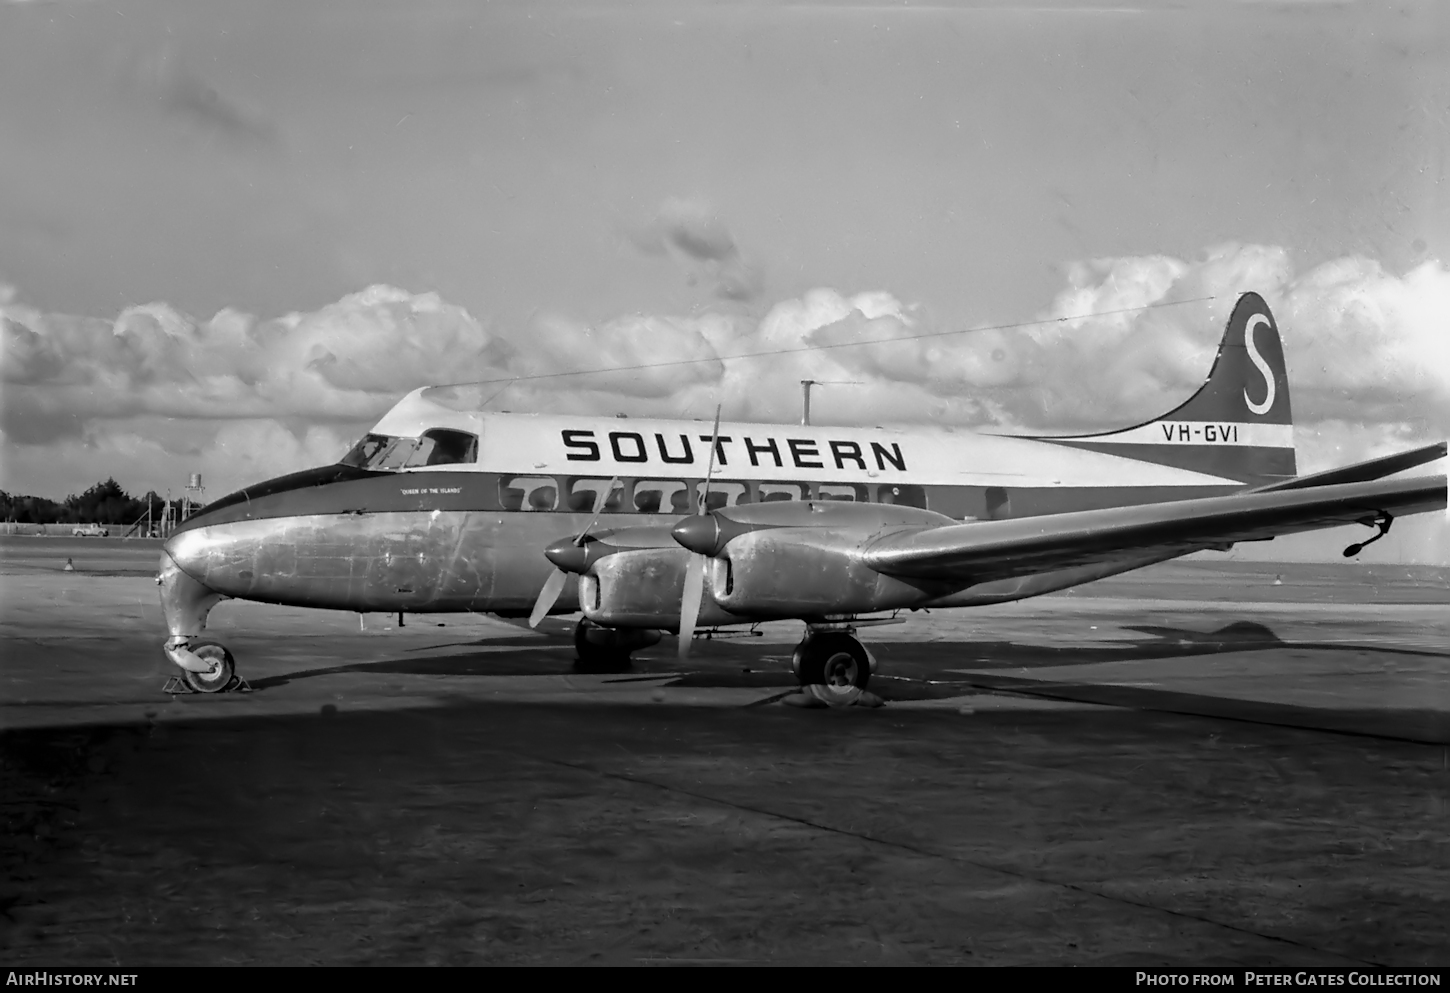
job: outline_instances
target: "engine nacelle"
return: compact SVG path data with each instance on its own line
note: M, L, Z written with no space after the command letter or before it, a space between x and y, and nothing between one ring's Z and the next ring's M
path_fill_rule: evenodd
M895 578L878 572L862 563L858 548L864 536L858 531L818 528L781 527L754 531L731 538L706 571L708 591L719 606L730 613L755 618L790 618L835 616L918 606L951 592L955 586L928 580Z
M641 627L679 630L685 572L691 553L670 540L669 547L631 548L615 551L595 561L579 579L580 606L586 617L597 624L621 627ZM712 597L711 570L707 568L702 604L697 624L702 627L747 621L721 608Z

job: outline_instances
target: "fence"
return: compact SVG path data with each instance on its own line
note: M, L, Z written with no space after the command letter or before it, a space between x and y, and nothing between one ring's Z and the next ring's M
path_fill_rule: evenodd
M71 537L75 528L86 526L78 523L54 524L41 524L6 522L0 522L0 535L32 536L41 537ZM122 537L129 528L128 525L100 525L109 532L110 537Z

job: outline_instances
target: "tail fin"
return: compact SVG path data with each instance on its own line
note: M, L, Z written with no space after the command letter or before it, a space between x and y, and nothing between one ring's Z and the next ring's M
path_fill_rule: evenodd
M1153 420L1118 432L1046 439L1061 444L1209 474L1261 486L1291 479L1297 475L1289 392L1281 341L1274 318L1262 297L1252 292L1241 295L1230 317L1207 381L1195 394L1177 408Z

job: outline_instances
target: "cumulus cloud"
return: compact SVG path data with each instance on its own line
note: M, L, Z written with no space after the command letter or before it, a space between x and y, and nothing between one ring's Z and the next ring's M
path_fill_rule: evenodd
M1442 437L1450 430L1450 340L1442 319L1450 300L1450 269L1429 261L1400 277L1388 273L1374 260L1347 257L1296 275L1285 250L1268 246L1224 244L1195 262L1154 256L1093 260L1068 267L1066 285L1033 326L913 339L948 328L924 328L896 313L868 321L859 310L812 334L816 342L895 337L902 341L840 350L837 359L845 372L912 385L947 402L955 396L974 396L990 418L1009 425L1085 429L1120 425L1161 413L1187 398L1205 379L1235 299L1247 289L1261 293L1273 308L1284 340L1296 418L1301 424L1330 421L1404 425L1419 436Z
M654 256L672 255L683 264L692 283L702 279L713 282L715 295L726 300L747 301L756 298L763 290L763 274L759 266L744 257L727 227L710 204L700 199L672 197L665 200L648 222L634 226L628 233L629 238L642 253Z
M441 301L436 294L413 294L392 287L374 286L310 313L296 313L265 322L229 309L202 323L162 302L126 309L114 321L50 314L11 302L0 305L4 347L3 377L6 385L0 409L0 427L15 440L37 442L77 433L88 420L152 414L195 419L302 418L324 421L353 421L377 417L404 391L444 379L483 379L499 375L511 349L462 308Z
M480 320L435 295L376 285L314 311L265 320L230 309L202 322L161 302L134 307L109 320L40 312L0 285L4 392L0 412L10 489L54 477L56 465L91 477L103 466L154 466L171 478L204 469L233 484L333 459L405 391L426 384L487 381L477 395L495 408L709 418L718 402L727 418L794 422L800 415L800 379L820 381L812 406L818 423L928 422L1019 429L1085 430L1130 424L1175 407L1203 382L1237 294L1250 288L1264 295L1276 313L1286 347L1303 471L1315 471L1450 435L1450 340L1442 316L1450 310L1450 269L1434 261L1397 276L1367 258L1345 258L1297 273L1286 250L1272 246L1222 245L1193 260L1151 255L1088 260L1066 267L1063 287L1029 325L970 331L934 323L924 309L883 290L849 293L822 287L776 303L756 318L728 307L687 316L637 314L589 325L562 315L541 315L517 341L506 341ZM739 257L728 232L697 204L661 212L660 249L714 262ZM601 367L621 371L587 377L553 375Z
M79 492L100 479L115 477L128 492L140 494L153 489L165 495L169 488L178 497L189 473L200 473L210 499L262 479L337 461L363 428L311 425L296 433L271 419L160 425L139 418L121 423L92 426L80 436L62 437L44 445L14 444L8 436L0 436L6 459L0 465L0 489L58 497Z
M1286 317L1303 336L1302 342L1293 342L1289 353L1291 384L1305 396L1307 408L1315 417L1392 421L1412 413L1418 422L1443 433L1450 428L1450 326L1445 322L1450 310L1450 273L1438 262L1424 262L1401 278L1386 273L1377 261L1349 257L1323 265L1289 284L1283 298Z
M719 315L691 318L630 315L590 327L560 316L543 316L534 322L528 349L518 355L510 370L519 376L549 375L585 369L619 369L623 372L569 378L568 389L623 394L646 399L667 398L692 385L719 381L723 368L711 339L722 340L731 337L730 319ZM545 388L552 391L564 384L550 384Z

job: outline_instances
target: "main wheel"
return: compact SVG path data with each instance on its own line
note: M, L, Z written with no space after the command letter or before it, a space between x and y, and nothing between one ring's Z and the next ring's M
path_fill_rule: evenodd
M200 693L214 693L224 691L231 684L234 674L234 660L229 650L219 643L212 641L198 641L186 646L190 652L211 665L211 669L206 672L196 672L189 670L183 670L183 680L193 690Z
M577 656L576 668L583 673L617 673L629 671L631 664L629 650L620 648L612 643L615 639L613 631L592 624L586 620L582 620L575 629L574 640Z
M840 633L827 633L807 637L796 649L796 673L801 684L823 686L834 692L844 693L865 688L870 679L870 659L865 649L858 640L849 635Z

